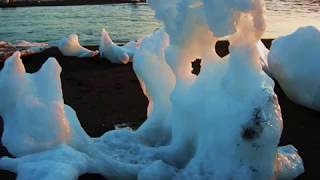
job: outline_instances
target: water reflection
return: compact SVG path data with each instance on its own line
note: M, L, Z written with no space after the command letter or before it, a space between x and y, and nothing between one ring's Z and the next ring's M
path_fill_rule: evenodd
M320 0L265 0L266 6L266 16L268 28L264 36L270 38L272 38L287 34L295 30L301 26L313 25L320 28Z
M280 12L284 11L285 12L291 12L293 15L294 13L295 12L302 13L306 13L315 12L315 13L319 12L320 6L320 0L265 0L267 9L269 11Z
M110 33L113 39L117 41L126 41L140 37L145 34L149 33L160 27L160 23L153 18L153 12L147 4L115 4L112 5L76 6L54 7L39 7L7 9L0 9L0 40L13 41L20 39L25 39L29 41L33 41L44 42L48 41L53 42L68 34L75 33L79 34L81 43L86 44L98 44L100 35L101 28L105 27ZM264 38L273 38L290 33L301 26L312 25L316 26L320 29L320 0L265 0L266 4L266 12L267 28Z

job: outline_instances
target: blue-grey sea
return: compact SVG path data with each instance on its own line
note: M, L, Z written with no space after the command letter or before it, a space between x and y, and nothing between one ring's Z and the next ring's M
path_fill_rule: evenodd
M82 44L89 45L96 45L99 41L101 28L106 28L109 32L111 36L115 41L120 42L138 38L153 31L162 25L153 17L154 13L148 4L109 4L107 5L92 5L70 6L42 7L0 8L0 40L12 42L13 43L17 40L24 40L36 42L48 42L54 44L64 36L74 33L78 34ZM320 0L266 0L266 10L267 29L264 35L265 38L273 38L290 33L300 26L313 25L320 28Z

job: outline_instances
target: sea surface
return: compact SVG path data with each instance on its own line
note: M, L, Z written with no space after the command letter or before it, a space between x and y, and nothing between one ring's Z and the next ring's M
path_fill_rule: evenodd
M101 28L106 28L109 32L112 38L117 42L124 42L132 39L136 39L146 34L150 33L162 25L153 17L154 13L147 4L109 4L107 5L92 5L70 6L44 7L30 7L8 8L0 8L0 40L8 41L13 43L17 40L24 40L36 42L48 42L54 45L59 39L72 33L78 34L82 44L89 45L97 45L99 42ZM264 35L265 38L274 38L292 32L301 26L314 25L320 29L320 0L266 0L266 10L267 29Z

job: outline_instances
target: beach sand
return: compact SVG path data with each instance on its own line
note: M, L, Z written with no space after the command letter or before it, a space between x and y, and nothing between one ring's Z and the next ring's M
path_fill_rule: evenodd
M48 57L56 57L62 67L62 72L61 77L65 103L73 107L76 111L79 119L83 127L90 136L96 137L100 136L107 131L113 129L115 124L122 123L126 123L136 127L146 119L146 115L147 99L143 94L132 68L132 64L122 65L112 64L104 60L97 58L89 58L81 59L70 57L64 57L57 48L51 48L41 53L27 56L22 58L28 72L33 72L37 71ZM284 123L284 128L281 139L280 145L293 144L298 150L304 161L305 167L305 173L297 179L301 180L320 179L320 174L316 171L320 162L320 139L318 133L320 130L320 113L298 105L289 100L277 84L275 89L281 106ZM217 53L222 56L227 54L228 42L222 41L217 44L216 49ZM0 179L9 180L15 179L16 175L5 171L0 171ZM80 177L81 180L98 179L105 179L98 175L87 174ZM9 155L1 144L0 151L0 156ZM266 47L270 47L271 40L265 40ZM96 50L97 47L92 46L88 49ZM2 121L0 121L0 132L2 132ZM0 62L0 70L4 64Z

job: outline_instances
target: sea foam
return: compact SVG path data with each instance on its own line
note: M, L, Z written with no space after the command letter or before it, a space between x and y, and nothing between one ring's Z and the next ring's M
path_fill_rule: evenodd
M237 0L150 0L149 3L154 10L157 18L163 22L164 27L143 39L141 45L133 55L133 66L145 94L149 100L147 119L136 131L125 129L110 131L98 138L89 138L79 124L74 111L63 103L59 76L60 68L54 59L48 60L49 66L44 65L40 71L44 79L32 78L26 82L25 74L22 63L17 54L7 61L0 75L1 92L5 93L6 100L1 102L0 111L5 123L11 126L4 126L7 133L5 137L9 151L18 158L0 158L0 167L17 173L20 179L75 179L82 173L98 173L110 179L148 179L152 178L165 179L259 179L294 178L304 171L302 160L293 146L277 147L283 127L281 112L277 97L273 90L275 82L262 71L257 44L265 28L263 0ZM44 147L40 143L31 148L19 146L26 142L20 139L16 144L13 140L26 137L23 131L14 131L24 127L31 127L27 132L31 134L31 141L43 136L43 141L53 142ZM221 38L229 34L230 46L230 55L221 59L213 50L215 43ZM192 74L191 62L200 58L202 67L199 76ZM28 121L28 117L41 115L41 121L28 125L13 122ZM49 93L45 94L37 89L46 88L47 78L54 71ZM41 108L30 108L20 105L25 103L38 104ZM47 139L46 130L50 123L54 125L48 133L53 137ZM15 76L7 76L7 70ZM30 99L23 99L24 95L29 95ZM15 110L20 112L21 116L16 116ZM22 87L27 87L27 90L20 91ZM63 167L63 171L58 171L58 167Z

